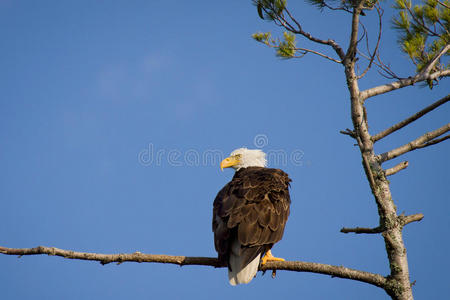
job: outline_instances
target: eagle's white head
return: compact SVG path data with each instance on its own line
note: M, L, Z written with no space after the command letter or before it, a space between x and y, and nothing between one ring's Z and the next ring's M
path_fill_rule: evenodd
M256 149L239 148L231 152L230 156L222 161L220 165L222 170L225 168L232 167L237 171L242 168L251 167L266 167L267 164L266 155L262 150Z

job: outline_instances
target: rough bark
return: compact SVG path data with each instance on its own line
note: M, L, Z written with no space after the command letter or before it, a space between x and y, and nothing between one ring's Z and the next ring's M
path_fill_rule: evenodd
M350 43L344 64L348 89L350 94L351 116L356 137L362 158L363 166L378 208L380 226L383 230L382 235L384 240L391 272L388 278L388 282L384 289L393 299L402 300L408 300L413 299L409 275L408 261L402 235L402 227L397 214L396 207L392 199L389 183L380 162L375 155L373 147L373 141L368 129L368 123L366 110L364 106L364 99L360 92L355 69L355 51L357 44L358 29L359 23L360 7L356 7L353 13L352 22L352 31L350 39Z
M103 265L116 262L115 263L120 264L124 262L153 263L158 263L173 264L182 266L187 265L211 266L216 268L225 267L219 263L218 258L204 257L193 257L165 255L146 254L138 252L132 253L110 254L106 254L79 252L51 247L40 246L33 248L9 248L0 246L0 253L8 255L17 255L20 257L24 255L43 255L58 256L70 259L97 261ZM352 269L341 266L336 266L325 264L297 261L285 261L281 262L268 262L263 266L260 267L259 271L276 270L283 270L299 272L309 272L327 275L340 278L356 280L380 287L384 288L388 282L386 278L378 274Z

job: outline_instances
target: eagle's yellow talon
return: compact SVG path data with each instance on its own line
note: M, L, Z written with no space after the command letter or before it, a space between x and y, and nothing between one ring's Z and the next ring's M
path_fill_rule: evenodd
M261 265L265 265L268 261L285 261L285 259L281 258L275 257L272 255L271 250L268 250L265 255L262 259Z

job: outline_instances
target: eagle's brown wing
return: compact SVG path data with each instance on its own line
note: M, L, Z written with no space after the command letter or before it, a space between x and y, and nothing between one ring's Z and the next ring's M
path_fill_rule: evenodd
M218 194L214 202L213 215L213 228L216 248L220 261L227 265L232 241L237 238L242 246L241 252L244 257L243 267L251 261L260 253L266 252L277 242L281 240L289 213L290 200L289 189L289 182L291 181L286 173L278 169L254 167L238 170L233 178Z

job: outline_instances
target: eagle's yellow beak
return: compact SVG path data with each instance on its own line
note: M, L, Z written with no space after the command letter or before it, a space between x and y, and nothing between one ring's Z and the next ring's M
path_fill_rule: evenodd
M226 158L221 162L220 167L223 172L224 167L225 168L231 167L240 163L240 159L235 156L231 156Z

